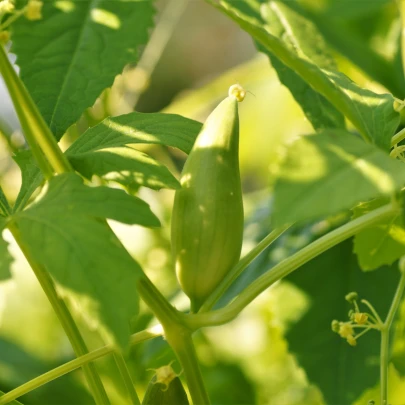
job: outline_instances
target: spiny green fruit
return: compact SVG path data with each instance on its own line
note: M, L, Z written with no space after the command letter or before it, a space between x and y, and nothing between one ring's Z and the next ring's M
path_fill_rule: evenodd
M208 118L199 134L184 166L181 177L181 189L176 191L172 217L172 251L175 262L177 278L183 290L190 297L192 309L195 313L208 296L240 258L243 234L243 206L238 154L239 136L238 102L243 100L245 92L238 84L230 88L228 97L220 103Z
M156 369L156 375L151 380L148 387L141 405L189 405L188 397L180 380L170 365Z

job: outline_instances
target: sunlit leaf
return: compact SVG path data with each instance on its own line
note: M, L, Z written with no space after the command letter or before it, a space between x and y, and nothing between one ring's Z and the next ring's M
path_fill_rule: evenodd
M378 268L382 265L389 265L405 254L405 236L404 219L401 213L392 214L390 218L386 218L378 223L357 234L354 239L354 251L358 256L360 266L364 270L373 270ZM373 201L361 204L354 208L353 213L354 218L359 217L387 203L386 199L373 200Z
M288 147L286 158L280 169L274 192L275 202L273 217L276 225L325 216L336 213L342 210L351 208L360 202L385 195L392 195L405 184L405 172L403 164L391 158L378 148L374 146L363 142L348 132L337 130L330 130L314 135L303 136Z
M89 129L81 136L77 139L67 151L68 156L86 153L107 148L121 147L130 144L155 144L168 146L177 148L186 153L189 153L202 126L199 122L174 114L152 113L145 114L143 113L134 112L116 117L110 117L106 119L99 124Z
M51 274L61 295L66 298L72 309L101 330L106 338L124 347L128 342L130 331L130 318L136 315L138 310L138 296L136 290L137 279L142 275L142 270L123 247L114 234L101 219L108 218L130 224L140 223L154 227L158 222L145 203L128 195L123 191L103 187L91 188L83 185L80 178L74 174L58 175L50 181L46 191L41 198L24 211L17 213L13 216L13 226L18 230L19 244Z
M272 1L266 6L261 6L261 15L258 13L257 18L262 19L263 23L267 25L269 32L283 42L285 46L293 52L300 52L302 56L308 58L322 68L329 69L336 69L336 63L330 55L325 43L315 27L310 21L304 18L290 8L285 4L278 2ZM268 50L258 42L259 50L267 54L271 61L272 65L275 69L281 82L289 89L296 100L302 108L305 114L315 129L332 128L345 128L344 116L327 100L320 94L312 89L300 76L282 62Z
M316 63L300 52L299 48L292 49L279 38L271 34L270 30L255 16L269 5L263 4L258 0L241 0L236 2L229 0L222 0L219 5L215 0L207 0L227 15L264 47L288 67L293 70L315 90L321 94L352 122L367 140L386 150L390 148L390 140L399 124L399 115L393 108L394 98L389 94L377 94L369 90L364 89L358 86L343 74L332 69L321 68Z
M73 143L66 153L75 169L87 178L91 178L93 174L122 183L125 187L144 186L154 189L167 188L178 188L179 184L167 168L146 154L128 146L134 144L156 144L175 147L187 153L190 151L195 139L201 128L201 123L177 115L167 114L145 114L134 112L128 114L106 119L101 123L89 129Z
M12 51L17 55L17 63L20 68L21 77L41 112L57 139L61 137L68 127L77 121L85 109L93 105L96 99L104 89L111 86L116 75L120 74L126 64L136 62L139 56L140 47L147 42L149 31L153 25L154 10L152 1L132 0L127 1L91 0L64 0L62 1L45 1L42 12L43 18L37 21L29 21L25 18L21 18L12 25L13 31Z

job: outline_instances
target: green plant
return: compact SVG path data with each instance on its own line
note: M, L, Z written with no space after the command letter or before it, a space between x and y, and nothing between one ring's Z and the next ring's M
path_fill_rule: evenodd
M210 375L200 360L194 343L204 344L204 328L228 324L263 292L283 279L306 295L308 310L299 320L293 310L285 337L309 381L319 387L318 403L351 404L364 400L377 401L375 392L364 391L379 382L379 405L393 404L388 382L399 379L397 392L404 392L401 380L404 335L400 321L393 329L405 288L405 235L403 189L405 185L404 70L404 1L344 2L329 0L319 7L311 1L213 0L205 1L233 21L253 39L257 48L268 57L281 83L288 88L313 128L313 133L286 143L272 173L271 189L266 187L263 211L257 196L244 195L253 207L245 213L246 231L252 223L256 229L253 246L239 260L242 242L243 212L238 156L239 120L237 102L244 99L244 89L232 87L229 95L210 116L205 125L177 114L132 112L110 117L112 90L108 90L126 65L139 63L139 87L132 94L135 103L146 86L159 57L147 47L141 57L138 48L148 43L148 34L153 25L154 7L151 1L0 1L0 63L0 70L23 131L28 148L17 147L4 124L0 132L21 171L22 185L14 201L0 188L0 229L9 231L25 257L60 322L77 358L49 370L13 345L13 356L33 365L34 375L0 396L0 404L10 403L78 368L82 368L88 391L74 380L64 380L70 394L98 404L122 403L140 404L138 377L145 380L145 367L137 361L149 353L158 368L177 358L178 373L185 381L193 405L209 404L215 384L206 385ZM113 231L111 221L157 229L162 222L142 198L141 188L177 190L172 217L172 241L181 285L191 300L191 309L179 310L147 275ZM170 1L150 42L161 52L186 2ZM166 166L175 170L172 153L160 148L161 162L139 149L138 144L176 148L187 155L180 183ZM375 84L360 86L339 70L330 46L349 60L349 74L356 65ZM0 238L0 278L9 279L12 260L6 239ZM247 382L228 358L210 369ZM155 394L157 403L168 400L155 383L147 391L145 403ZM112 373L104 374L94 360L110 356ZM10 52L17 54L18 75L5 51L11 38ZM194 237L205 242L200 251L189 250ZM0 358L10 351L8 342L0 340ZM173 381L178 392L182 384L177 376ZM351 306L347 320L346 311L344 295ZM147 328L154 316L160 324ZM26 376L17 366L17 380ZM140 309L140 298L151 312ZM130 346L136 352L135 361L129 353ZM179 259L185 248L190 257ZM383 42L385 52L375 50ZM28 403L35 402L35 397L26 396ZM6 384L0 372L0 387ZM51 390L45 400L52 402ZM228 397L233 391L222 388Z

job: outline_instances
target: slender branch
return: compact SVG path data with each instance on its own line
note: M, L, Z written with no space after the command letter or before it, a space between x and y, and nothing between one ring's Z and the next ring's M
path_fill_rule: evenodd
M238 277L248 266L254 260L273 242L288 229L290 225L279 228L273 231L268 235L235 265L216 288L210 295L201 307L198 313L201 313L209 311Z
M128 392L131 402L132 405L141 405L141 403L138 396L136 391L130 374L126 363L122 355L118 353L114 353L114 356L115 362L119 370L123 380Z
M381 405L388 405L388 374L389 352L389 331L383 328L381 331L380 356L380 391Z
M47 271L35 259L31 254L30 250L25 245L20 235L18 227L12 221L7 224L9 229L31 267L59 320L69 340L76 355L81 356L87 354L88 350L79 330L70 313L63 299L61 299L57 293L52 279ZM97 404L103 405L110 404L101 380L94 364L83 365L83 370L90 389ZM5 402L4 397L1 397L0 404Z
M207 313L200 313L192 315L182 314L183 322L190 328L194 330L206 326L220 325L228 322L233 319L251 302L262 292L277 281L283 278L306 263L327 250L336 245L351 237L370 226L378 223L382 220L395 214L399 209L399 207L388 204L358 218L332 231L318 239L291 256L283 260L248 286L235 300L225 307L218 310Z
M391 145L393 148L396 144L400 143L404 138L405 140L405 128L404 128L401 130L391 138Z
M401 28L401 48L402 62L402 66L404 74L405 75L405 24L405 0L398 0L399 12L400 12Z
M382 326L381 331L380 361L380 385L381 405L388 405L388 380L389 358L389 339L391 327L398 309L400 305L405 288L405 256L400 261L399 268L400 266L401 277L388 313L385 321Z
M183 13L189 2L189 0L170 0L168 4L166 5L154 30L147 44L137 65L134 69L137 71L141 72L140 78L141 82L137 90L132 96L131 104L135 107L140 97L147 87L153 72L155 69L165 49L167 44L173 33Z
M110 344L77 358L54 369L24 384L0 397L0 405L6 404L38 388L43 385L64 375L86 365L87 364L114 352L115 348L112 344ZM159 336L163 335L163 330L160 325L154 327L135 334L131 336L130 345L132 346Z
M45 176L49 179L53 174L49 167L48 161L57 174L72 170L66 157L60 150L54 137L37 108L29 93L11 65L3 46L0 46L0 70L11 97L26 139L31 148L33 154ZM41 155L39 148L43 151Z

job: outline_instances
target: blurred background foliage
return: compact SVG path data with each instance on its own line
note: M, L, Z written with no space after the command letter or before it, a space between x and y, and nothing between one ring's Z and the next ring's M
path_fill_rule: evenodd
M299 135L313 131L311 126L290 94L280 83L267 58L257 52L252 40L234 24L201 0L165 0L157 3L156 27L152 42L137 67L130 66L68 132L62 141L64 149L86 129L110 115L119 115L135 110L146 113L160 111L179 114L202 121L226 94L229 86L237 81L250 91L240 108L241 135L240 156L246 210L245 252L270 230L271 190L272 182L283 154L283 145ZM230 324L205 330L196 336L197 349L213 404L348 405L333 401L333 385L322 392L311 382L313 369L300 354L300 346L309 346L318 357L318 372L332 374L343 351L354 359L359 348L351 348L330 331L330 321L348 311L344 298L348 285L334 286L340 271L360 271L346 264L353 261L349 243L306 267L314 274L312 289L295 276L274 286L264 293ZM400 26L394 0L301 0L300 4L319 24L320 31L333 46L340 69L361 85L377 91L391 90L399 98L405 94L398 47ZM0 283L0 390L6 391L74 357L71 348L36 279L10 236L6 235L14 262L12 267L13 279ZM178 308L187 308L187 299L179 290L171 263L169 229L173 192L164 190L157 192L141 188L139 192L162 221L163 227L158 231L112 223L114 230L154 282ZM347 214L307 225L287 233L278 243L262 255L235 284L225 298L229 299L248 283L285 257L323 233L348 219ZM0 82L0 130L4 136L0 137L0 182L11 200L16 197L20 183L20 171L11 156L16 149L24 147L24 139L4 86ZM21 398L24 404L88 404L92 401L84 386L81 371L76 371ZM170 363L175 357L164 340L159 338L132 348L127 355L137 389L142 393L153 374L150 370ZM400 321L397 329L393 355L391 392L393 405L405 404L405 333ZM112 358L106 357L96 362L113 404L129 404L126 392ZM344 43L349 40L391 67L391 71L381 70L381 81L387 88L371 80L361 52L353 52ZM186 157L177 151L148 146L148 151L169 167L177 176ZM356 390L356 375L353 376L353 403L360 405L378 397L372 374L367 392ZM133 322L134 333L156 322L144 306L140 317ZM91 349L103 346L101 338L82 323L81 328ZM377 342L368 334L359 344L375 353ZM378 294L366 288L365 294L378 305ZM380 276L375 272L371 284L377 284ZM327 270L336 272L330 279L324 274ZM405 306L400 319L405 320ZM305 363L307 374L299 365ZM285 338L291 335L290 347ZM179 364L172 364L179 373ZM389 286L385 293L393 294ZM335 291L331 296L324 291Z

